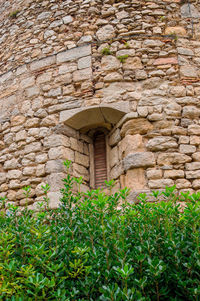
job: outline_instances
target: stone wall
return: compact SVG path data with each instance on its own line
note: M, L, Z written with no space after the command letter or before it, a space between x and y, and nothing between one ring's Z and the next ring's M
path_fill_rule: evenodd
M83 0L40 0L36 1L24 0L0 1L0 118L1 126L0 157L1 180L0 193L7 196L9 201L24 205L22 186L31 185L32 189L30 203L33 208L42 197L40 185L47 182L51 185L52 200L57 199L59 190L64 173L62 161L69 158L73 163L71 173L77 176L83 176L84 182L82 189L86 189L91 186L93 174L92 169L92 139L86 130L69 127L68 119L80 111L103 106L121 110L126 115L116 122L109 122L108 149L109 178L115 178L118 187L128 186L135 192L159 189L176 184L179 190L189 189L193 191L200 189L200 81L200 5L197 1L165 0L161 1Z

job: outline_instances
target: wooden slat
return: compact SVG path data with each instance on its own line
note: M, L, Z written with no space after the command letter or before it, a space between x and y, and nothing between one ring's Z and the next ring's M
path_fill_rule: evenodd
M105 187L105 180L107 180L107 171L106 152L106 144L105 137L104 133L98 131L94 137L94 159L95 179L95 187L97 188L101 188Z

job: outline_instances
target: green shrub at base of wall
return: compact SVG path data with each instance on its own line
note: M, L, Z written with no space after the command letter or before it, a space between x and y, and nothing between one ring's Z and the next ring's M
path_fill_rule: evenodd
M72 192L72 187L75 180L78 186L82 180L73 179L68 175L64 181L60 208L56 210L42 210L42 206L38 212L33 212L25 208L22 212L16 207L10 207L9 211L1 210L0 217L0 300L18 301L27 300L120 300L200 300L200 246L199 241L200 219L200 210L199 195L176 195L174 188L169 188L163 193L154 192L155 199L159 195L163 197L163 201L156 203L147 203L145 194L140 196L140 203L136 205L127 202L127 188L116 193L107 195L100 190L94 190L86 193ZM188 199L185 209L181 211L177 200Z

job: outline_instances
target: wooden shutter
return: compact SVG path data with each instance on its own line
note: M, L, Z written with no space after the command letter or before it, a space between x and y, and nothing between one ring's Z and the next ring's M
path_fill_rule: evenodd
M94 166L95 184L95 188L101 188L105 187L105 180L107 180L107 171L106 152L106 145L105 134L102 132L97 132L94 136Z

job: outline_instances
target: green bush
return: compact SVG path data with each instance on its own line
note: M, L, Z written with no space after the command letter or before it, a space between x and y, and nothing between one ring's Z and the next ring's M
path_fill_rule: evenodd
M0 300L18 301L41 300L138 300L200 300L200 247L199 243L200 215L199 195L177 194L174 187L165 189L164 193L153 192L155 200L162 197L164 201L151 203L146 201L146 194L141 195L139 204L132 204L127 201L128 190L124 189L114 194L105 195L101 190L93 190L86 193L72 192L72 188L75 182L80 187L81 179L72 178L67 174L62 191L61 207L53 211L48 209L48 198L46 197L38 212L31 211L26 208L21 212L19 208L11 206L8 211L2 210L0 216ZM183 213L176 200L188 200ZM113 184L112 180L106 184L111 188ZM48 186L44 187L47 194ZM65 162L68 168L69 163ZM47 210L43 210L44 205Z

